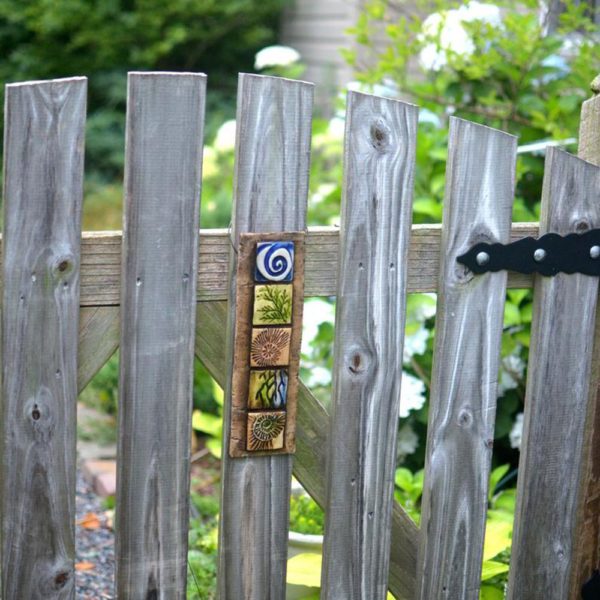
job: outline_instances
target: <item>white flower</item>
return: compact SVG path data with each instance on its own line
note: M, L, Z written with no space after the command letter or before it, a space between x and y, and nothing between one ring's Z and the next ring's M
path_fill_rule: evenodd
M299 61L301 57L298 51L288 46L278 45L274 45L263 48L255 56L255 70L261 70L269 67L280 66L287 66Z
M229 120L222 124L217 132L213 146L216 151L222 153L230 151L235 148L236 128L236 120Z
M397 444L397 448L398 462L401 462L406 456L414 453L418 446L419 438L408 422L398 431Z
M458 8L431 14L423 21L421 39L432 38L439 36L439 44L431 43L424 46L420 52L419 59L424 68L430 70L438 70L447 63L447 50L460 55L467 56L474 52L475 46L469 34L463 25L466 22L481 21L496 26L501 26L501 16L499 8L493 4L481 3L473 0Z
M400 404L400 418L406 418L411 410L418 410L424 405L425 399L425 387L422 381L408 373L404 372L402 374Z
M423 327L418 330L413 334L409 336L405 336L405 339L403 353L403 360L405 363L409 362L412 356L416 354L423 354L426 349L426 345L429 335L429 333L427 329Z
M508 390L517 388L524 376L525 364L523 360L516 354L512 354L502 359L500 378L498 384L498 389L497 393L500 398Z
M324 322L334 323L335 315L335 308L333 304L322 299L318 298L311 298L305 302L303 313L303 318L302 353L306 355L310 356L311 352L311 344L318 332L319 325Z
M520 449L521 447L522 436L523 428L523 420L524 416L523 413L518 413L512 428L509 434L509 438L511 447Z

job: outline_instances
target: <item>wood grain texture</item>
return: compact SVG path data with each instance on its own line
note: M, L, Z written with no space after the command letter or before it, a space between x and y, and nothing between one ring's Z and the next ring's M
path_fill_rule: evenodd
M256 263L256 244L261 241L294 241L294 253L291 307L291 329L287 329L289 344L288 360L283 362L288 376L284 418L285 426L282 446L265 450L265 454L293 454L295 450L295 438L297 403L297 393L302 331L302 317L304 301L303 286L304 262L304 232L287 232L283 234L241 234L238 246L236 282L236 317L231 398L229 449L229 457L257 456L261 454L261 449L249 450L248 404L249 396L253 331L255 285L254 274Z
M582 585L589 580L595 570L600 568L600 319L597 314L595 329L590 388L582 452L583 462L582 466L575 538L579 541L574 549L569 600L579 600ZM600 96L597 95L582 104L579 141L579 157L600 167Z
M85 307L80 309L79 328L79 338L77 384L78 392L82 391L117 349L119 344L120 325L118 307Z
M559 274L553 278L536 277L522 444L521 450L508 599L561 600L569 597L572 554L580 541L575 537L579 486L591 369L591 360L599 279L579 274ZM555 232L562 235L600 227L600 205L597 200L600 187L600 168L556 149L548 149L546 157L541 220L542 232Z
M278 600L285 597L285 582L292 457L288 455L236 458L228 457L232 382L233 346L235 331L236 281L236 252L242 232L265 233L283 231L301 231L305 229L313 90L311 84L283 79L242 74L239 81L238 98L235 183L232 232L233 249L230 270L231 278L226 361L228 372L225 388L225 402L219 546L218 590L221 599Z
M128 600L185 598L187 573L187 540L189 523L189 458L193 385L194 339L198 230L206 77L200 74L150 73L131 73L128 80L122 289L118 461L116 523L116 595Z
M329 426L329 417L325 409L300 380L298 395L298 405L296 439L296 452L293 465L294 475L321 507L325 507L326 495L326 485L324 468L327 458L327 438ZM389 588L399 600L413 600L414 593L418 530L415 524L398 503L394 502L392 517L392 539L389 578ZM196 354L219 384L224 387L227 376L224 341L227 318L227 306L225 302L207 302L198 304L196 332Z
M8 85L5 97L3 307L2 316L2 434L3 446L2 471L2 598L9 600L75 599L74 565L75 467L80 238L87 79L83 78L68 79Z
M406 295L406 268L411 220L418 108L399 102L351 92L348 96L344 161L345 167L341 220L339 273L336 312L332 404L328 441L326 517L321 598L335 600L383 600L387 596L391 522L402 367Z
M121 232L86 232L82 234L81 249L80 298L81 306L118 306L120 302L120 282ZM320 296L330 297L336 295L339 240L339 229L335 227L310 227L306 232L305 257L305 297ZM228 299L228 267L230 247L230 238L227 230L200 230L199 253L197 280L197 298L199 302L221 301ZM407 272L407 292L436 292L439 275L441 225L414 225L411 231ZM537 237L539 228L537 223L513 223L510 240L515 241L526 236ZM511 272L508 276L508 288L532 288L533 276Z
M417 582L417 598L424 599L478 600L487 504L488 483L494 433L497 387L506 282L506 271L475 276L455 259L478 242L505 243L509 241L515 177L516 138L505 133L458 119L451 119L441 249L441 267L436 320L436 332L430 401Z

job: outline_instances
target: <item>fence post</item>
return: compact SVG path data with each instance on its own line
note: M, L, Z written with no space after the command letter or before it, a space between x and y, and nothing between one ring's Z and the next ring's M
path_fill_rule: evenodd
M351 92L347 101L344 186L340 240L334 352L333 393L328 446L326 519L321 598L335 600L385 600L387 593L392 509L404 336L408 243L410 233L418 108L397 101Z
M2 598L7 600L75 599L74 557L77 367L79 294L80 234L87 79L82 78L7 85L5 111L2 347L3 444L2 483Z
M489 476L493 445L501 339L507 274L503 272L475 276L455 260L477 242L504 243L509 241L515 180L516 138L508 134L463 120L451 118L441 250L441 260L433 369L430 399L418 569L417 574L418 598L425 600L436 598L457 598L471 600L479 598Z
M238 96L235 183L232 230L232 250L230 272L230 294L227 342L227 367L223 445L218 587L221 600L237 599L252 600L278 600L285 597L285 584L291 474L293 457L288 455L236 458L229 457L229 432L236 303L236 251L241 233L248 232L260 233L305 230L307 200L313 88L311 84L277 78L242 74L239 79Z
M189 73L130 73L128 83L123 250L122 262L120 382L116 528L116 595L125 600L186 598L187 543L189 524L189 460L193 387L194 338L198 249L198 224L206 79L204 75Z
M595 328L591 382L584 436L584 442L582 450L583 460L580 485L578 514L575 537L578 541L573 560L570 589L570 600L579 600L582 586L592 575L595 569L600 569L600 318L597 314ZM595 96L583 103L581 113L578 155L583 159L600 167L600 75L591 85Z
M584 275L560 273L554 277L536 276L524 419L508 597L515 600L565 600L570 594L572 560L579 541L575 536L586 410L590 389L591 359L599 278ZM597 199L600 188L600 168L559 150L549 148L546 155L540 233L554 232L563 235L600 227L600 204Z

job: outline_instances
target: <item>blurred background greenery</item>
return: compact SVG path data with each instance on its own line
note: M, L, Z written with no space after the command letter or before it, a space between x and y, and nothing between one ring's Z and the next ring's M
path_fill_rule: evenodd
M441 222L449 117L460 116L519 135L519 148L514 221L538 220L545 149L550 143L576 152L580 104L590 95L589 84L600 71L595 4L579 1L545 4L530 0L502 0L493 4L477 2L366 0L351 33L355 44L340 49L356 76L349 88L412 101L421 106L413 219L416 224ZM85 230L121 228L126 78L128 70L204 71L209 76L201 219L204 229L229 226L233 181L236 81L240 71L300 77L304 58L292 50L276 47L285 0L49 0L0 0L0 78L4 83L85 74L89 80L84 219ZM416 294L409 296L399 432L396 496L418 521L435 325L435 295ZM519 455L531 315L531 291L513 289L507 293L494 451L494 470L490 499L491 516L505 522L512 510ZM340 215L345 90L337 90L326 109L314 114L308 224L336 225ZM302 369L301 375L327 407L330 396L335 303L333 297L306 301ZM220 446L222 393L204 368L196 362L193 422L201 456L218 455ZM198 513L192 526L190 560L208 578L201 594L192 582L189 597L211 598L214 577L216 505L201 495L194 495ZM114 356L83 393L82 400L106 415L117 413L118 355ZM298 530L320 534L323 522L317 508L303 500L292 510ZM481 595L487 599L502 597L504 571L496 566ZM509 562L510 529L487 527L504 537L495 562Z

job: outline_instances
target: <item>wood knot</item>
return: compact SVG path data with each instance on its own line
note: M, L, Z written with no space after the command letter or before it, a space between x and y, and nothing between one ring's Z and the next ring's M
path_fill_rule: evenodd
M350 350L346 357L346 362L349 372L355 375L359 375L367 370L369 363L369 356L359 348L355 347L350 349Z
M388 128L381 119L372 124L370 128L371 144L378 152L385 152L388 148L390 144L391 136Z
M468 409L462 409L458 415L457 421L459 426L467 428L471 425L473 421L473 417L472 412Z
M64 571L59 573L54 577L54 582L57 587L58 588L62 588L66 585L70 578L70 574L68 571Z

